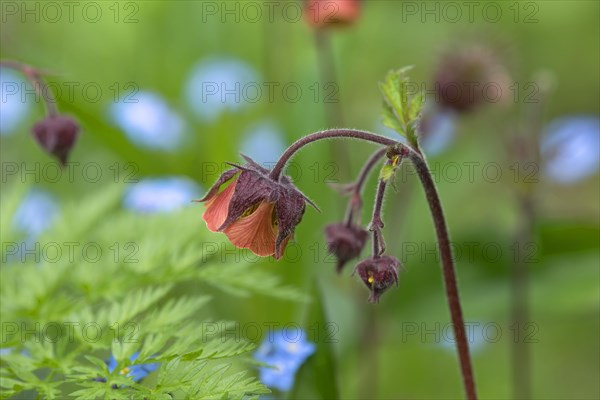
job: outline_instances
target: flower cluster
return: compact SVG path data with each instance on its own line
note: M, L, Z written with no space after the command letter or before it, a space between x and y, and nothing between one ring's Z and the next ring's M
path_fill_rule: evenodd
M243 165L230 164L233 168L224 172L200 201L206 204L203 218L209 231L224 233L235 246L248 249L260 256L273 256L277 259L281 258L288 242L294 235L295 228L300 222L305 211L306 203L316 206L301 192L292 183L288 177L274 177L273 172L259 165L249 157L243 156L247 163ZM384 148L377 151L364 167L356 183L347 187L352 194L345 221L328 225L325 229L328 250L338 258L336 270L340 272L348 261L358 258L368 239L369 232L360 225L360 215L362 206L361 191L367 176L374 165L385 155L393 160L395 169L404 153L396 154L393 149ZM381 294L398 282L398 270L400 263L397 259L389 256L382 256L384 249L381 216L381 205L383 194L381 189L377 198L370 229L373 233L374 249L372 257L365 260L357 265L355 271L371 291L370 302L378 302ZM386 181L381 179L380 188L385 189Z
M314 133L301 138L284 151L272 170L263 167L245 155L246 165L228 164L234 167L224 172L201 200L206 205L203 217L209 230L224 233L235 246L248 249L260 256L273 256L277 259L281 258L288 242L293 237L296 226L300 223L307 203L317 207L292 184L291 180L282 174L284 167L295 152L314 141L331 138L347 138L364 140L381 145L363 167L355 183L345 186L344 191L351 195L344 221L330 224L324 228L328 249L337 259L336 269L339 274L347 263L359 257L372 231L372 255L358 263L354 270L370 291L369 302L378 302L382 294L398 283L400 261L396 258L385 254L382 212L385 191L404 158L408 157L416 164L422 180L427 167L419 146L418 128L424 99L422 93L407 96L409 80L406 74L410 67L390 72L380 86L384 101L384 125L394 129L406 138L408 143L403 144L395 140L368 132L348 129L335 129ZM361 223L362 205L362 190L370 172L382 159L386 160L379 174L377 191L371 220L367 230ZM429 188L430 195L433 189Z
M309 200L282 173L286 164L297 151L318 140L341 138L362 140L381 145L379 149L365 164L355 184L346 187L346 191L352 194L344 222L327 225L325 232L329 249L338 258L337 269L339 273L347 262L360 256L369 234L361 225L360 218L362 204L361 189L369 172L385 156L385 164L380 171L374 206L369 228L372 233L372 255L357 264L354 271L370 291L369 301L376 303L387 290L398 283L398 275L401 265L398 259L385 253L386 248L383 233L384 224L382 216L383 201L386 187L391 183L404 158L410 159L423 186L436 229L447 297L450 308L467 398L475 399L476 395L458 292L449 237L440 201L434 181L420 146L419 126L424 99L423 92L408 96L410 79L406 75L408 68L390 72L379 86L384 100L383 124L387 127L395 130L405 138L404 143L366 131L340 128L312 133L299 139L286 149L270 171L247 157L244 165L230 164L233 168L224 172L201 201L206 203L203 218L209 230L225 233L234 245L249 249L258 255L280 258L301 219ZM293 351L284 346L290 343L273 342L262 346L255 356L258 360L273 365L274 369L261 371L261 378L267 385L284 390L292 389L295 372L313 350L310 346L292 345ZM470 104L459 106L469 108Z

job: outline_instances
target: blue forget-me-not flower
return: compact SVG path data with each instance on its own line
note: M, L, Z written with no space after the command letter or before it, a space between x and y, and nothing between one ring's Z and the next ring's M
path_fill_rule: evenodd
M151 178L143 179L138 182L131 185L125 193L124 202L124 207L134 211L144 213L167 212L173 211L191 203L195 199L199 197L201 190L197 184L188 178L172 176L171 177L155 178Z
M110 116L115 123L125 134L131 142L140 147L155 150L170 151L178 149L183 143L184 137L185 123L181 116L173 110L161 96L155 93L147 91L141 91L132 96L126 97L110 106Z
M119 371L122 375L126 375L131 377L136 383L143 379L149 374L154 371L159 367L160 363L149 363L145 364L132 365L123 369ZM117 362L115 358L111 354L108 364L108 369L111 374L117 367ZM130 362L135 362L139 355L139 352L135 352L130 358Z
M596 116L575 116L558 119L549 124L541 141L541 153L543 160L543 171L545 176L553 181L563 184L575 183L597 173L600 166L600 119Z
M315 352L316 348L315 344L306 339L306 334L303 330L296 328L292 328L275 331L265 339L255 353L254 358L259 361L270 365L272 367L260 367L260 380L269 387L283 391L288 391L293 387L295 376L298 370L305 361L310 356Z

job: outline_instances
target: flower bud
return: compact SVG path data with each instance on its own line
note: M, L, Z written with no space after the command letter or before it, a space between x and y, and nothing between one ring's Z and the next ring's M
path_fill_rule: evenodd
M502 96L509 92L510 78L503 65L500 64L494 54L487 49L477 46L473 46L457 50L455 49L443 56L435 76L435 88L437 92L436 100L440 102L440 106L459 112L467 112L484 103L496 103L504 100Z
M43 149L48 153L56 157L64 167L66 163L68 155L75 143L79 133L79 125L70 117L62 115L50 115L35 124L32 130L34 137Z
M349 25L356 21L360 14L360 0L305 0L305 13L307 21L312 27L319 28Z
M394 284L398 285L398 273L400 262L397 258L385 255L374 258L373 256L359 263L356 267L355 271L370 290L371 294L369 298L370 302L374 303L378 302L381 295Z
M337 259L336 271L339 273L347 261L351 260L358 257L366 242L368 237L368 232L356 225L349 225L345 223L328 224L325 229L326 240L328 245L328 249L330 253L335 255Z

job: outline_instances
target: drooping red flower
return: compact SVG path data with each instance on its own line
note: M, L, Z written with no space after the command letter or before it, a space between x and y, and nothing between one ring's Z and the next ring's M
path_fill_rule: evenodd
M32 131L35 138L43 149L57 158L63 166L66 164L68 156L77 139L79 132L79 125L70 117L62 115L50 115L33 125Z
M401 263L397 258L385 255L376 257L372 257L362 261L356 267L355 271L371 292L369 301L373 303L378 302L381 295L394 284L398 285L398 270Z
M339 273L347 261L357 258L362 250L368 238L368 232L357 225L344 223L328 224L325 229L326 240L328 245L328 249L330 253L335 255L337 259L336 271Z
M306 0L304 12L308 23L312 26L318 28L337 26L344 26L349 25L356 21L360 14L360 0Z
M209 230L216 232L223 232L235 246L248 249L260 256L273 256L277 259L281 258L289 239L293 237L295 228L301 221L307 202L314 206L312 202L294 186L288 178L284 176L277 182L268 175L270 171L262 167L251 159L243 156L248 163L242 166L231 164L234 168L223 173L201 201L207 205L203 216ZM228 186L221 190L224 185Z

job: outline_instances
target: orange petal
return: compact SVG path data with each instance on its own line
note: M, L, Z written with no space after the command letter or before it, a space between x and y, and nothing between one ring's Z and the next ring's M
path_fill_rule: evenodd
M228 213L229 204L233 195L236 184L236 180L228 186L228 187L208 201L206 203L205 211L202 217L210 231L217 232L219 227L224 223L227 217Z
M262 202L253 213L245 217L239 219L227 227L224 231L233 245L240 248L246 248L260 256L266 256L273 255L275 251L276 228L273 226L272 219L274 204Z

